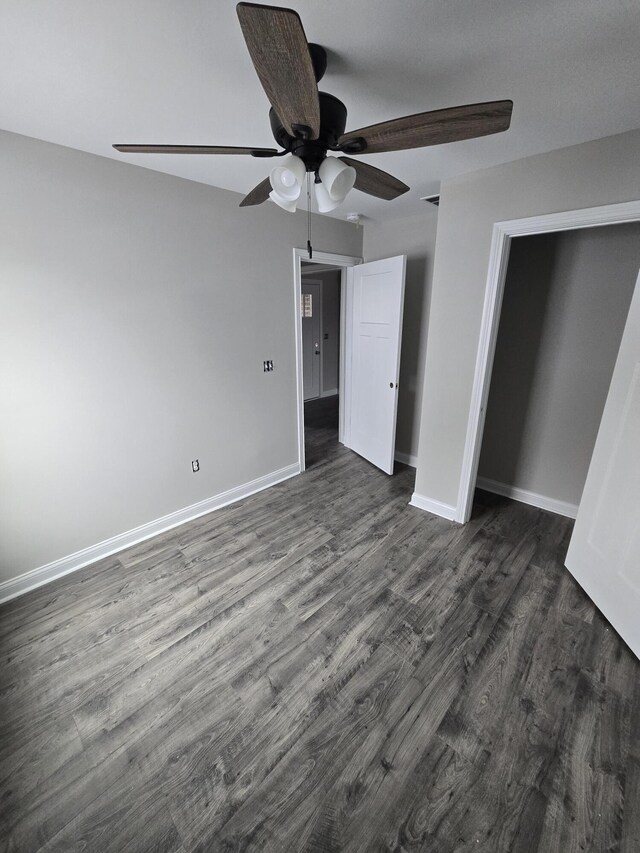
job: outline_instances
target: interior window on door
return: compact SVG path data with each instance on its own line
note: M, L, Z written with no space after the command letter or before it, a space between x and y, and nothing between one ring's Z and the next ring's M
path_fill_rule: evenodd
M312 318L312 293L303 293L302 296L302 304L301 302L302 316L304 318Z

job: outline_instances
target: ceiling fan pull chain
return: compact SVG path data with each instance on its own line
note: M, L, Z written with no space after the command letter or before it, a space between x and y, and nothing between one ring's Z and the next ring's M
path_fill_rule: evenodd
M310 177L310 173L306 172L307 194L307 229L308 235L307 244L307 248L309 259L312 259L311 230L311 196Z

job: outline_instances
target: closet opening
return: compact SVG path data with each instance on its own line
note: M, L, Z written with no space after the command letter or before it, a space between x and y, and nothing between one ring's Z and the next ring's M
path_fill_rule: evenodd
M640 265L640 222L628 222L613 225L515 237L511 241L482 438L476 487L575 519L590 463Z

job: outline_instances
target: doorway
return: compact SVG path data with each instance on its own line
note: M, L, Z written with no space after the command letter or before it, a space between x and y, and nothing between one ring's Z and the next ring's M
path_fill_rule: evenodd
M640 264L640 223L628 223L518 237L512 240L502 302L476 484L481 489L575 519L590 464Z
M347 313L348 292L347 283L347 271L362 262L361 258L314 251L313 259L309 259L306 251L301 249L293 249L293 270L295 325L297 399L296 408L297 413L298 455L300 473L307 468L305 440L305 413L309 403L315 402L320 411L324 405L329 408L333 405L338 410L337 442L343 443L345 432L346 408L345 401L349 393L345 367L346 360L349 356L345 324ZM316 280L323 271L338 271L340 276L339 287L339 324L337 336L338 379L336 388L337 394L305 399L306 395L311 393L308 382L306 394L304 381L305 363L303 352L303 316L304 307L302 298L303 276L303 268L307 280ZM322 340L319 340L321 355L317 356L312 354L306 359L315 358L322 365ZM335 446L332 437L327 437L324 447ZM332 402L323 402L335 397ZM312 344L316 344L316 339L312 338ZM333 389L327 386L328 392ZM310 352L316 351L314 346ZM320 366L316 370L320 374ZM322 420L319 412L318 419Z
M301 266L301 308L305 451L306 468L310 468L332 457L338 446L339 420L339 384L342 270L340 266L302 261Z
M303 351L303 262L307 273L318 276L319 271L308 268L307 263L340 268L340 296L338 366L337 402L338 410L338 441L388 475L393 475L406 263L406 255L401 255L365 263L361 259L316 252L312 261L302 250L294 249L294 309L296 358L299 471L305 471L305 393ZM307 335L309 358L321 358L314 343L323 344L312 336L318 329L311 324ZM307 399L318 388L312 368L308 365ZM325 393L331 394L334 389L325 386Z
M626 202L599 207L494 223L486 288L469 415L457 503L452 519L463 524L470 519L479 463L492 371L509 256L512 240L520 236L568 231L624 223L640 222L640 202Z

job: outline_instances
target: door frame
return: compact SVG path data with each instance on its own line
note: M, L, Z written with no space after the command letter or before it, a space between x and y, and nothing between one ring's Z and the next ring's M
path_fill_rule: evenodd
M471 400L455 515L454 520L464 524L470 519L484 428L486 410L511 244L512 237L565 231L640 221L640 200L505 221L494 223L478 348L477 352Z
M347 399L350 391L350 376L347 368L350 358L350 336L347 332L347 318L351 316L352 304L351 277L348 270L364 261L361 257L348 256L323 252L314 252L311 259L306 249L293 248L293 296L296 361L296 406L298 457L299 470L302 474L305 468L303 365L301 304L302 261L341 267L341 273L339 380L339 431L338 440L348 446L349 431Z

